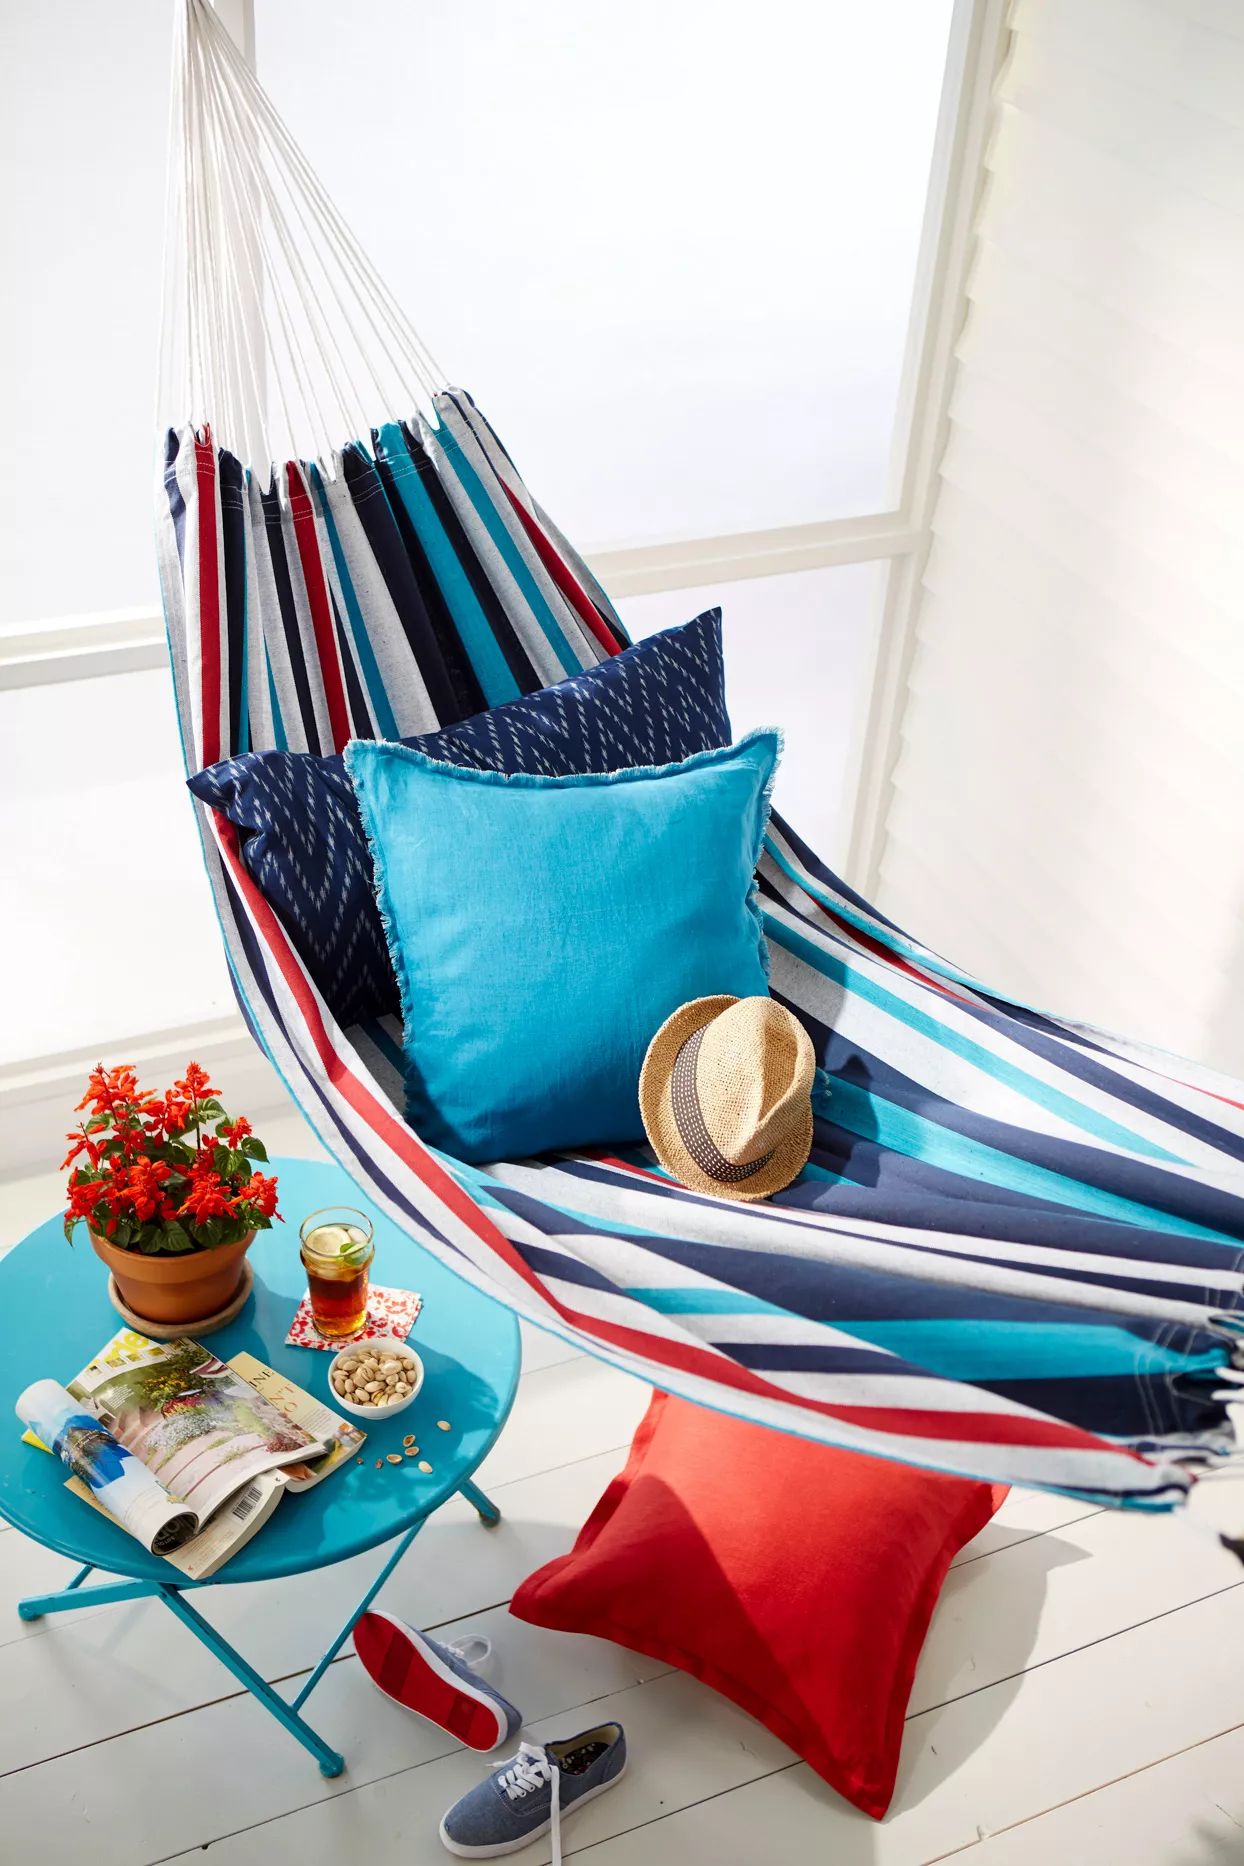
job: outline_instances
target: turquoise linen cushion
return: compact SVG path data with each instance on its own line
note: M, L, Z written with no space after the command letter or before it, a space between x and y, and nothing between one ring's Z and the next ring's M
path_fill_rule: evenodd
M768 995L767 958L753 883L781 741L775 731L757 731L731 747L694 754L679 764L573 776L510 774L446 765L400 744L353 741L344 754L374 861L379 905L402 998L408 1120L424 1140L463 1161L478 1162L643 1137L637 1083L647 1044L665 1018L689 999L711 994Z

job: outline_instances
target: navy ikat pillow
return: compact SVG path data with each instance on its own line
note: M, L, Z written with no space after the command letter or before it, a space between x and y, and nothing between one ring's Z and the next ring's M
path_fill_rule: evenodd
M270 751L244 754L209 767L187 780L194 795L222 812L242 832L242 860L279 916L334 1017L342 1027L399 1011L398 993L374 895L374 869L343 757ZM469 768L555 777L679 763L694 753L727 747L732 739L725 698L720 609L713 609L680 626L663 631L555 686L514 700L437 732L402 740L435 760Z

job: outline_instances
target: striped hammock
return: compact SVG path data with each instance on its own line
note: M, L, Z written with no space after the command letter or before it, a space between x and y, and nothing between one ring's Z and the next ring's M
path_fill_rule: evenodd
M196 803L204 853L238 998L250 1028L324 1144L377 1206L469 1282L598 1357L692 1400L828 1443L971 1477L1038 1486L1132 1507L1167 1508L1184 1498L1199 1465L1229 1450L1244 1304L1244 1088L1201 1068L1004 1000L900 931L845 885L775 815L758 873L775 994L808 1028L833 1090L805 1172L763 1207L696 1196L670 1180L643 1147L469 1167L427 1148L405 1123L396 1020L339 1028L243 862L232 825ZM331 369L319 375L332 415L307 414L308 446L270 476L244 468L273 424L259 409L289 389L269 338L261 384L253 324L241 311L248 263L269 282L299 261L274 236L276 197L236 152L239 112L274 173L314 204L318 235L338 251L348 236L204 0L185 0L173 212L190 285L177 287L183 325L156 496L161 583L188 772L248 749L339 750L350 738L407 735L450 724L437 669L457 664L490 704L570 675L627 644L608 597L524 486L510 458L469 397L449 389L352 248L348 282L368 299L409 374L377 388L408 420L366 420ZM337 453L320 438L331 420L362 438ZM331 362L345 341L326 321L316 339Z

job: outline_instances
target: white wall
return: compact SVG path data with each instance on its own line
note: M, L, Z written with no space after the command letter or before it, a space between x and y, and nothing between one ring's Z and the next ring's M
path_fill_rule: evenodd
M882 874L881 905L922 938L1016 995L1244 1073L1244 736L1244 531L1244 9L1156 0L1023 0L1013 10L1014 54L1005 76L957 382Z

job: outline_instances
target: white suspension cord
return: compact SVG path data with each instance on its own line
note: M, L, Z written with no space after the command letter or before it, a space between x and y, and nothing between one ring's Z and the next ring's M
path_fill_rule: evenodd
M318 459L329 476L339 447L413 408L428 410L447 378L348 227L207 0L180 0L170 99L170 164L166 198L164 307L161 322L156 414L163 425L211 426L215 438L264 474L273 459Z
M336 246L345 276L354 276L367 267L366 257L358 247L355 256L341 243L338 233L339 216L280 121L249 67L237 57L237 51L229 41L221 46L225 59L233 58L237 64L237 76L244 87L254 91L257 121L269 139L274 167L279 169L285 154L280 138L287 144L287 153L303 169L300 178L305 187L297 187L287 176L287 192L312 251L325 272L325 280L344 319L382 399L388 394L354 322L347 298L339 288L338 273L326 263L316 242L326 232ZM427 376L417 355L409 352L404 364L395 360L365 299L356 293L356 301L392 363L399 379L412 367L429 394L434 394L441 383ZM324 212L320 223L311 214L307 198L314 198Z

